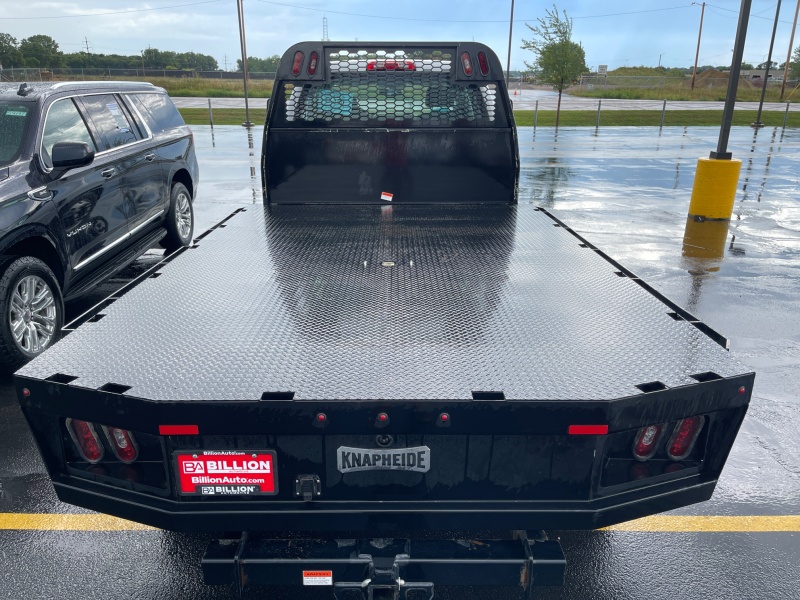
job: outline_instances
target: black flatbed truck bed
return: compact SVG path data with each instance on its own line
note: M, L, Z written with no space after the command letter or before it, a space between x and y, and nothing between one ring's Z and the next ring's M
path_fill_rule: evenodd
M341 598L359 590L380 599L412 589L428 594L441 559L466 583L512 583L527 588L559 580L564 562L557 545L527 531L596 528L709 499L747 408L754 376L730 358L725 338L665 298L543 208L506 202L303 204L269 202L265 206L240 209L189 248L152 269L132 290L109 299L69 336L15 375L19 398L61 500L167 529L191 531L304 532L315 552L297 555L302 544L244 536L235 543L212 544L203 566L208 581L301 582L299 568L332 573L320 579ZM269 487L187 485L185 460L209 456L270 461ZM509 558L507 542L401 542L402 552L384 540L416 531L478 531L514 530L520 555ZM93 424L104 459L91 462L78 450L74 422ZM135 435L138 459L124 462L112 448L115 427ZM695 436L679 458L668 448L683 426L695 419ZM277 166L265 155L268 188L281 198L274 174L291 173L279 152ZM649 428L658 428L651 456L634 456L631 450ZM351 551L321 552L336 537L381 539L353 541ZM272 137L286 144L290 129ZM477 552L456 556L465 543ZM347 180L334 193L353 192ZM382 148L398 148L391 136Z

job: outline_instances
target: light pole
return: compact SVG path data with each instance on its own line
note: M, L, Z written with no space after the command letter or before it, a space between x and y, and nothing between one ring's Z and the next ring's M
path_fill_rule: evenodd
M750 125L755 128L763 127L763 123L760 122L765 94L767 88L775 37L778 23L781 4L781 0L778 0L771 39L764 78L762 83L762 87L757 115L756 121Z
M661 67L661 58L666 52L659 54L659 60L658 67Z
M704 1L701 6L701 16L699 29L698 38L694 68L691 83L691 89L694 90L698 64L699 54L702 31L704 15L704 11L706 3ZM693 6L697 4L696 2L692 2Z
M244 93L246 116L246 120L242 125L246 127L252 127L253 125L249 118L248 85L248 79L247 56L245 38L244 16L242 0L237 0L237 9L239 25L240 39L242 58Z
M511 0L511 8L510 21L509 34L508 53L507 58L506 81L507 89L510 83L510 60L511 56L512 36L513 31L514 9L514 0Z
M786 61L780 95L780 100L783 100L786 81L788 77L792 52L795 33L799 14L800 14L800 0L798 0L793 25L792 32L790 37L789 48Z

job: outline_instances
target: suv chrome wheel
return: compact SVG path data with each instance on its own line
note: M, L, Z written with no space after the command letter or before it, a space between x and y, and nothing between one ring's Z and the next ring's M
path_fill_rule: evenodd
M176 200L176 211L175 209L176 224L181 238L188 238L192 229L192 220L193 216L189 198L187 193L182 190L178 194Z
M42 279L35 275L29 275L19 280L13 291L9 311L10 327L15 341L19 348L30 354L38 354L50 345L56 332L57 309L54 295L48 284Z

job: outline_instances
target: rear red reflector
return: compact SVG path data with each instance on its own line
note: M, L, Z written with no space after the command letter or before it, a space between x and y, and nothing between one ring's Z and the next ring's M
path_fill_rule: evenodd
M667 445L667 454L671 460L682 460L690 454L696 442L705 420L703 416L696 416L684 419L678 422L672 435Z
M465 74L469 76L473 75L473 69L471 56L468 52L464 51L461 56L463 69Z
M569 435L604 435L608 433L608 425L570 425L568 431Z
M104 448L99 438L93 425L87 422L68 418L65 423L67 429L81 457L88 462L94 464L99 462L104 457Z
M645 461L651 458L655 453L658 447L665 425L663 424L645 426L639 430L634 441L633 448L634 457L638 460Z
M318 59L318 53L315 51L310 54L309 64L307 69L308 75L315 75L317 69Z
M479 67L482 75L484 76L488 75L489 71L489 66L487 57L484 51L478 52L478 57Z
M170 436L171 435L199 435L199 429L197 425L159 425L159 431L160 435Z
M292 73L297 76L301 73L302 69L303 60L304 56L302 52L297 51L294 57L292 69Z
M109 427L103 426L104 433L114 453L119 460L124 463L133 463L138 457L138 446L132 433L119 428Z

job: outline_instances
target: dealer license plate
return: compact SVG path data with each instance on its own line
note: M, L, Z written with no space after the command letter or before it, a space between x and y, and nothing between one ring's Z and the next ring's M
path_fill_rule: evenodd
M181 495L226 496L261 495L275 495L277 491L276 456L275 451L211 451L183 452L178 451L175 455L178 477L178 490Z

